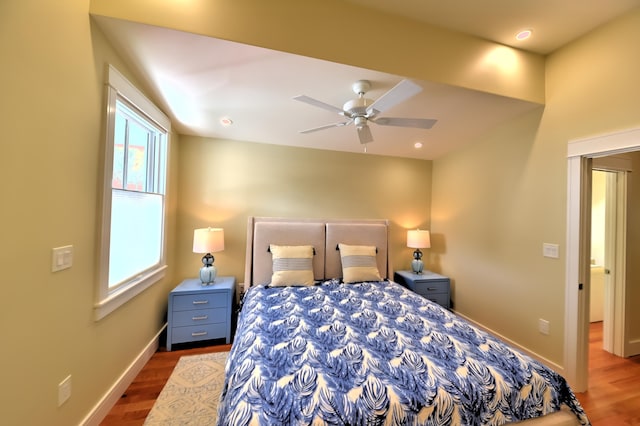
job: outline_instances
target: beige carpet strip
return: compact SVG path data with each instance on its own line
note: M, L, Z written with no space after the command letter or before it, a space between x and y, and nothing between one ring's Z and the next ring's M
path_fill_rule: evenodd
M149 426L198 425L215 425L217 421L217 409L220 395L224 380L224 370L228 352L219 352L207 354L184 356L179 359L177 364L169 379L158 397L144 423Z

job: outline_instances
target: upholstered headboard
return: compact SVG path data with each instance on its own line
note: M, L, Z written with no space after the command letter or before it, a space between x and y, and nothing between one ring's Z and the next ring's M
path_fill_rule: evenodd
M252 285L269 283L272 275L272 258L269 249L270 244L283 245L312 245L314 249L313 264L314 276L316 280L335 278L342 278L342 270L340 254L337 246L341 243L353 245L372 245L376 247L376 258L378 269L383 278L388 278L390 269L388 251L388 220L379 219L364 220L334 219L300 219L257 217L249 217L247 231L247 244L245 274L245 289Z

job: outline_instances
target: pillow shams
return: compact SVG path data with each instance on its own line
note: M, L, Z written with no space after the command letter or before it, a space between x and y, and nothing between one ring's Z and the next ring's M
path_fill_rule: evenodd
M343 279L344 283L350 283L368 281L381 281L382 279L377 267L376 254L376 246L362 246L348 245L340 243L339 247L342 265Z
M299 246L280 246L271 244L270 249L272 256L272 273L271 286L310 286L314 285L313 261L313 246L309 245Z

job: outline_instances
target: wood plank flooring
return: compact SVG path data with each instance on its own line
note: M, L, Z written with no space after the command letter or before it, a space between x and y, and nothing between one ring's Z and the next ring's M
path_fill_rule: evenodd
M621 358L602 350L602 322L590 324L589 346L589 384L587 392L576 394L591 421L593 426L613 426L640 425L640 355L629 358Z
M602 350L602 323L592 323L590 331L589 391L576 394L594 426L615 426L640 425L640 356L629 358L619 358ZM126 391L101 424L103 426L138 426L143 424L146 417L180 357L184 355L192 355L213 352L228 351L231 345L218 345L220 346L195 347L167 352L163 349L155 353Z
M156 352L147 363L103 421L100 426L136 426L143 425L145 419L181 356L217 352L230 351L231 345L224 345L212 346L198 346L178 345L185 348L168 352L163 348Z

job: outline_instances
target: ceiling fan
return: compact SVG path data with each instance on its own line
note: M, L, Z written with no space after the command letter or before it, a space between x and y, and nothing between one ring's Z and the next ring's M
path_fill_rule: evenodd
M340 127L355 124L360 143L364 144L374 141L368 123L370 122L379 125L429 129L436 123L435 119L383 117L377 116L392 107L408 99L423 90L421 86L409 80L405 79L374 101L365 97L366 92L370 89L371 85L369 81L365 80L356 81L352 86L353 91L357 94L358 98L345 102L342 109L304 95L297 96L292 99L299 101L337 113L348 120L301 131L300 133L309 133L334 127Z

